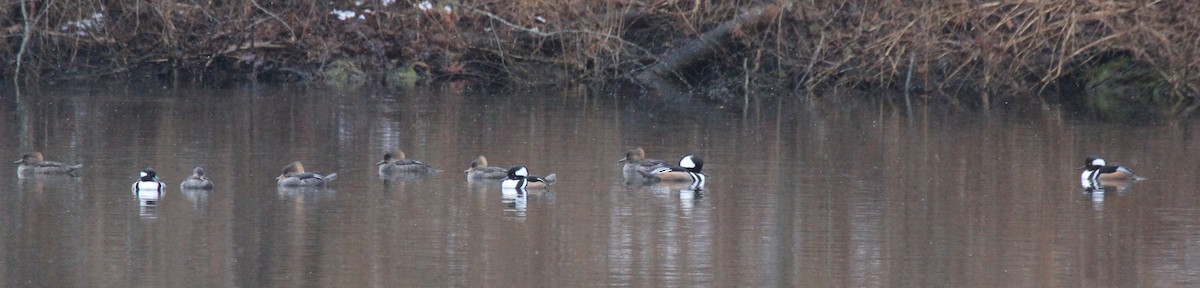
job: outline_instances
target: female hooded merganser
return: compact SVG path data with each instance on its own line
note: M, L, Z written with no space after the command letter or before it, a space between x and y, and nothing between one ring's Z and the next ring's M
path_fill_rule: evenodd
M204 168L199 167L195 167L192 175L179 184L181 189L202 189L206 190L214 188L214 184L206 177Z
M692 182L694 187L699 188L703 186L707 176L702 173L703 164L703 159L698 155L691 153L682 157L677 167L666 167L658 168L650 172L639 172L651 182L665 181L666 182Z
M508 177L507 171L503 168L497 167L492 167L488 166L487 159L481 155L470 162L470 167L463 172L467 174L468 180L491 179L504 179Z
M77 169L82 168L82 164L69 165L62 163L50 161L44 161L43 156L40 152L30 152L22 155L22 159L12 162L15 164L20 164L17 169L18 177L27 177L36 174L64 174L74 176Z
M154 169L150 168L145 168L141 173L138 181L132 184L132 190L136 193L139 191L154 191L163 192L164 185L158 178Z
M624 175L636 175L640 172L651 172L659 168L669 167L666 161L655 159L645 159L645 152L640 146L627 151L625 157L617 161L620 163L624 163L623 168Z
M398 150L391 153L387 153L383 156L383 160L376 163L378 167L378 174L381 176L391 176L401 174L425 174L437 172L437 169L430 165L421 161L406 159L404 152Z
M528 175L528 169L523 166L514 166L507 171L507 177L501 184L502 189L533 189L544 188L556 182L556 174L551 174L545 177L535 176Z
M1123 166L1108 166L1105 160L1095 156L1091 156L1086 159L1083 167L1080 167L1084 170L1081 175L1081 180L1084 186L1088 186L1091 182L1102 181L1111 181L1134 180L1138 179L1131 170Z
M278 186L290 187L303 186L320 186L326 183L336 180L338 174L334 173L323 176L319 174L305 172L303 166L299 161L296 161L284 167L281 175L277 177Z

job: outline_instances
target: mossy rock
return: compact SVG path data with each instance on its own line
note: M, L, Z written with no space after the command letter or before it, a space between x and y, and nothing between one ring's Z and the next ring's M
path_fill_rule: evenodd
M1111 120L1126 120L1165 115L1171 113L1172 105L1179 100L1166 88L1165 81L1153 69L1149 64L1134 60L1126 56L1120 56L1109 60L1099 65L1086 69L1083 80L1086 84L1085 99L1086 106L1102 117Z
M342 59L333 61L326 66L323 72L325 82L329 85L342 88L351 87L355 87L363 85L368 79L367 75L358 65L351 61Z
M412 65L401 65L387 71L386 78L387 85L394 88L410 89L414 87L419 80L421 80L421 76Z

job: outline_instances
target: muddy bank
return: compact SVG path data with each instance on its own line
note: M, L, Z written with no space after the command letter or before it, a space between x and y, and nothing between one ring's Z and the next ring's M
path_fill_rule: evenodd
M337 1L162 1L108 0L69 6L55 1L16 0L0 4L0 30L5 41L0 50L4 78L28 82L153 78L158 80L209 83L242 82L310 82L340 85L406 85L463 79L501 85L550 85L575 82L630 81L658 91L686 92L731 104L780 91L816 90L834 87L878 88L915 91L923 97L986 107L999 101L1042 96L1047 91L1072 90L1088 92L1104 85L1120 84L1119 94L1179 113L1190 113L1198 91L1200 26L1200 3L1189 1L1150 1L1051 3L1056 1L917 1L647 1L405 1L383 0ZM1134 72L1120 80L1095 69Z

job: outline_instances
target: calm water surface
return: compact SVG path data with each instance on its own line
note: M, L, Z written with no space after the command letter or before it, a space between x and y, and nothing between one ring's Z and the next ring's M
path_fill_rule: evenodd
M11 163L0 169L0 223L0 287L447 287L713 286L872 287L1200 287L1200 184L1196 120L1177 120L1107 123L1054 106L1002 107L987 113L917 106L911 114L889 102L836 96L757 104L747 112L710 105L675 106L578 88L504 93L471 91L454 85L405 91L348 91L254 86L228 89L175 89L139 87L27 88L21 96L3 91L0 149L10 162L26 151L43 151L49 160L86 164L83 176L18 179ZM675 161L688 151L703 154L709 179L705 191L691 192L675 185L625 185L616 160L635 145L646 148L649 157ZM558 173L559 182L549 190L518 199L502 199L497 183L468 183L461 171L477 155L486 155L494 166L527 165L536 174ZM1085 195L1075 169L1090 154L1099 154L1148 178L1132 185ZM426 178L381 180L371 165L390 149L403 149L409 157L438 165L444 172ZM324 189L278 189L273 181L284 164L298 160L313 172L337 172L340 179ZM128 189L143 167L155 167L169 188L156 206L141 206ZM204 166L217 185L214 191L179 191L178 184L195 166Z

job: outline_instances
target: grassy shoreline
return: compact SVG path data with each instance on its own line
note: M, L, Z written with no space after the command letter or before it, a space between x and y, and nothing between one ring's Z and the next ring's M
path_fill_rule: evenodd
M464 79L507 85L550 85L569 82L635 81L648 86L660 84L698 93L718 101L737 102L741 94L843 87L865 87L977 96L945 98L987 106L1007 98L1037 97L1049 90L1115 90L1114 96L1087 96L1129 98L1177 115L1192 112L1200 83L1200 3L1187 1L649 1L347 1L165 1L154 3L132 0L87 1L69 4L52 1L19 0L0 5L0 30L7 44L0 47L4 78L27 82L155 77L162 80L213 83L250 81L406 84ZM708 49L702 53L679 52L688 49ZM658 79L644 77L653 69Z

